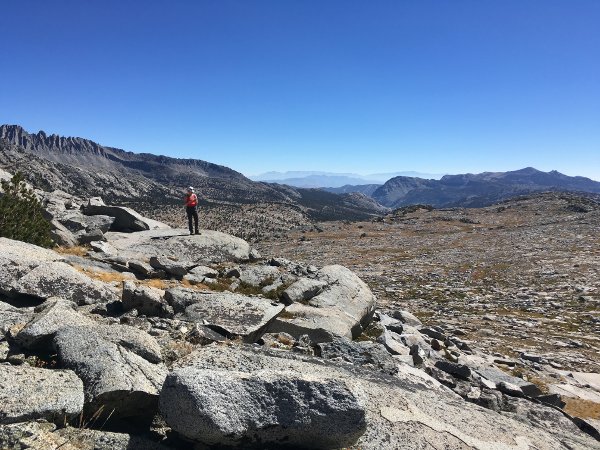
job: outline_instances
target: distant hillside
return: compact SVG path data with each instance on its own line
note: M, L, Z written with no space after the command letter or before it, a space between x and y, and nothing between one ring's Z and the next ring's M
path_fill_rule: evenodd
M382 184L362 184L358 185L345 185L341 187L324 187L320 189L329 192L338 194L351 193L361 193L367 196L372 196L373 192L379 188Z
M420 178L402 177L396 177L391 179L372 193L372 197L383 205L394 208L414 204L428 204L438 207L483 207L514 196L543 191L564 191L600 193L600 183L584 177L571 177L560 173L556 171L544 172L529 167L520 170L505 172L486 172L478 174L447 175L438 180L425 180Z
M34 186L46 190L59 189L81 197L101 196L114 205L135 203L136 208L145 211L156 209L159 204L180 207L184 188L191 185L197 188L204 206L217 205L246 205L267 204L279 209L283 216L287 210L294 215L300 214L308 220L319 220L323 217L334 219L364 219L380 212L381 207L374 202L372 209L364 201L337 195L328 198L324 203L309 192L285 186L252 181L240 173L229 168L201 160L173 158L145 153L135 153L101 145L90 140L76 137L62 137L54 134L48 135L43 131L33 134L16 125L1 125L0 130L0 167L12 173L21 171ZM308 199L315 199L314 204Z

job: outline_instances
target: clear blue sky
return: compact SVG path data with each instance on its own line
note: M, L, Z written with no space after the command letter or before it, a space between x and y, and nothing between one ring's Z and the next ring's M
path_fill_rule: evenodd
M3 0L0 34L0 123L19 123L30 131L44 130L64 135L85 137L127 150L205 159L252 175L271 170L317 170L364 173L412 170L453 173L516 169L528 166L600 179L600 0L499 0L495 1L311 0L117 1Z

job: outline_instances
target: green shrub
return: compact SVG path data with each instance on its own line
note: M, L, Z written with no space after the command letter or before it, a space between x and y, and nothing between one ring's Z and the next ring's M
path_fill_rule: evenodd
M52 227L49 221L45 219L42 206L32 190L27 187L22 174L17 172L10 181L1 180L2 193L0 193L0 236L45 247L52 247L54 243L51 236Z

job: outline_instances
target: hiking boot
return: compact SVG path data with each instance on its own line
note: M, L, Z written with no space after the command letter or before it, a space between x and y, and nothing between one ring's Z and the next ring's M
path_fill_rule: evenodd
M195 233L196 235L200 235L201 234L198 229L197 231L196 229Z
M190 235L194 235L194 232L190 231L189 235L190 233Z

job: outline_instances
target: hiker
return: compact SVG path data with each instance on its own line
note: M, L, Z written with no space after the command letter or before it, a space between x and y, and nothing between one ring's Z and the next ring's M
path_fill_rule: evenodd
M198 215L197 210L198 200L197 196L194 191L194 188L190 186L187 190L187 193L185 197L186 213L187 213L189 232L190 230L190 235L196 234L196 235L200 234L198 224ZM194 221L194 227L192 227L192 217Z

